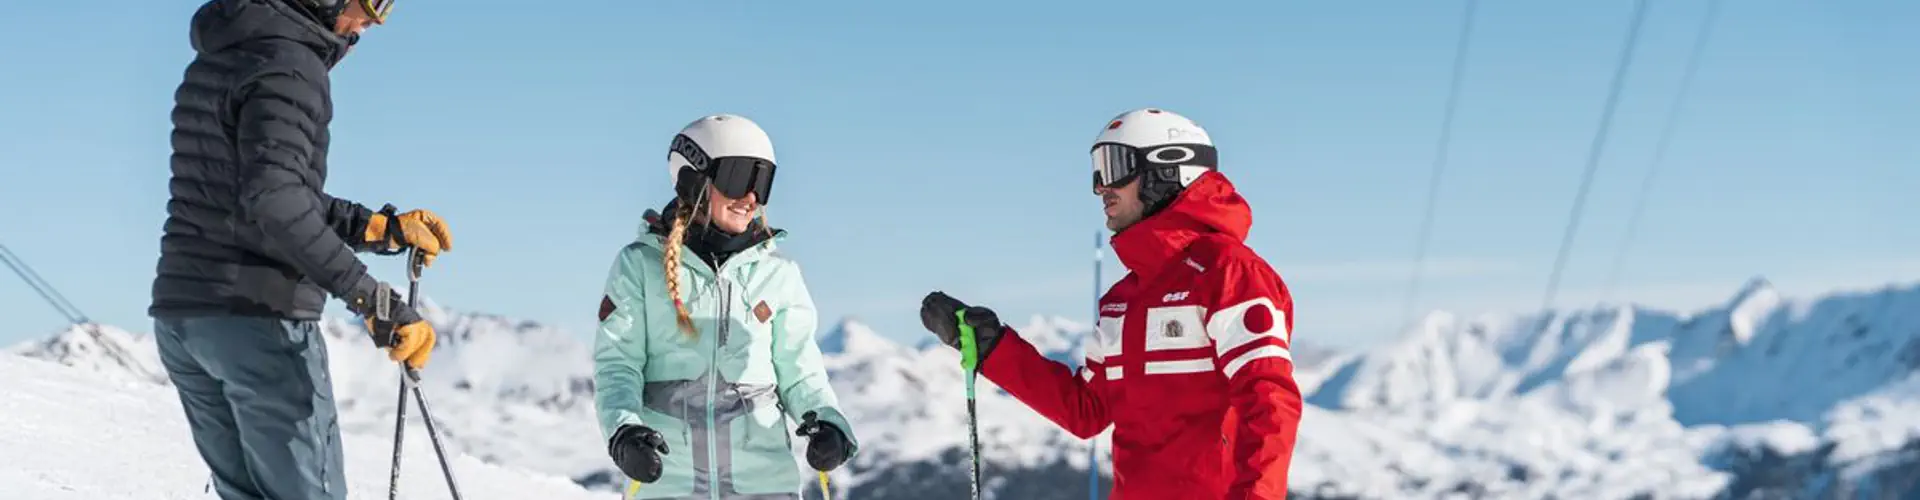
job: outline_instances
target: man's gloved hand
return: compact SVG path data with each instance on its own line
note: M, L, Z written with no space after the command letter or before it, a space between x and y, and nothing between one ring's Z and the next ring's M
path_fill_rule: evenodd
M411 247L420 250L423 265L430 266L438 254L451 249L450 231L444 220L429 210L416 210L395 214L393 205L387 205L369 219L363 238L365 243L376 245L391 252Z
M803 415L803 420L796 430L795 436L809 437L809 443L806 453L806 458L810 466L816 470L824 472L834 470L850 458L852 447L844 432L832 423L819 420L816 412L810 411Z
M630 424L619 428L609 441L608 453L619 469L630 478L641 483L651 483L658 480L662 473L662 460L661 455L669 452L667 444L658 432L644 425Z
M364 314L367 329L375 345L389 350L390 359L397 362L404 360L412 370L422 370L428 362L437 339L437 335L432 325L424 320L414 308L408 306L397 294L388 298L389 320L382 320L370 312Z
M404 360L410 369L423 370L428 362L437 339L437 335L432 325L425 321L415 321L411 323L400 324L391 333L384 329L374 330L379 321L368 319L369 331L375 332L376 345L389 349L389 359L397 362ZM396 333L398 342L393 342Z
M920 314L923 326L934 334L945 344L957 349L961 347L958 311L965 311L965 322L974 329L978 351L978 358L982 363L999 339L1003 329L995 313L989 309L982 307L971 307L937 290L924 298Z

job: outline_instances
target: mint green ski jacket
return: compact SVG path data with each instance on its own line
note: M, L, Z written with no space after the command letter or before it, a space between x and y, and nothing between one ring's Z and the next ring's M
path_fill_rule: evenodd
M675 309L666 287L663 264L664 238L643 229L639 239L620 250L609 273L595 345L595 401L604 443L622 425L643 424L659 432L668 444L661 478L650 484L627 483L628 499L796 499L811 470L803 477L793 447L806 445L789 431L788 418L796 424L807 411L840 428L858 451L853 429L840 410L815 340L818 316L798 265L774 250L784 231L727 259L717 271L684 247L680 270L682 300L691 313L699 336L690 339L678 327Z

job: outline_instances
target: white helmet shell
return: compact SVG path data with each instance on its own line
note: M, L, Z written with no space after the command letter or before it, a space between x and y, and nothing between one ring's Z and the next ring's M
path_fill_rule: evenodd
M754 122L742 116L730 114L717 114L703 117L689 124L680 131L679 135L687 137L708 159L727 157L753 157L777 164L772 143L768 134ZM670 148L668 166L671 185L678 186L683 168L691 166L706 167L708 162L702 161L698 166L687 155L691 152Z
M1141 108L1123 113L1109 121L1095 140L1094 145L1107 144L1122 144L1144 151L1150 151L1159 146L1174 144L1198 144L1213 147L1213 143L1207 131L1188 118L1176 113L1157 108ZM1197 165L1183 165L1178 167L1181 187L1189 185L1211 168Z

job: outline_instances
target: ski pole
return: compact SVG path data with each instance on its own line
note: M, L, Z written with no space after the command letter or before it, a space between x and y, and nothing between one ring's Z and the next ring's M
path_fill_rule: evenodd
M390 473L389 500L397 500L399 491L398 482L400 477L407 406L407 395L409 391L409 378L403 373L399 380L396 407L396 416ZM392 324L392 316L390 308L390 291L384 284L379 288L375 303L375 316L380 323L386 324L389 329L386 344L390 346L398 346L400 342L398 331L398 325ZM408 300L409 308L414 304L413 296L417 293L417 280L410 265L409 272L410 278Z
M408 378L403 375L399 383L396 418L393 445L390 479L389 500L398 500L398 481L400 477L405 423L405 416L407 409Z
M830 491L829 484L830 483L828 475L825 471L818 471L818 478L823 500L832 500L833 498Z
M420 375L418 371L406 366L402 360L402 371L397 404L395 437L389 494L389 500L398 499L398 483L402 455L408 392L412 392L415 403L419 405L429 436L452 496L456 500L462 499L444 449L438 430L423 392L419 385ZM421 270L423 266L423 255L415 248L408 254L408 270L409 288L406 307L416 308ZM387 309L389 300L382 296L376 303L376 317L389 322L391 315ZM399 325L390 325L388 344L397 346L400 340L397 331Z
M420 375L418 371L404 366L403 387L411 387L415 401L420 407L421 414L450 492L453 499L458 500L462 498L429 406L419 383ZM417 301L420 275L424 264L424 256L415 248L409 255L408 262L409 293L407 299L409 308L417 308Z
M1093 324L1095 329L1091 334L1097 339L1098 335L1098 322L1100 318L1100 299L1102 295L1102 284L1101 267L1103 259L1104 230L1096 230L1094 243L1093 264L1093 304L1095 311ZM1089 439L1088 462L1089 466L1088 475L1089 496L1090 500L1099 500L1099 464L1097 451L1099 443L1097 435ZM1086 367L1083 360L1083 368L1091 370L1091 367Z
M408 370L408 377L412 379L412 387L416 402L420 407L423 420L427 428L430 440L434 448L448 486L450 494L454 500L461 500L462 496L458 487L438 431L427 402L418 382L418 371Z
M976 332L966 321L964 309L956 312L960 337L962 360L962 367L966 374L966 394L969 432L970 466L970 484L971 498L978 500L980 496L979 486L981 473L976 402L976 378L979 360Z

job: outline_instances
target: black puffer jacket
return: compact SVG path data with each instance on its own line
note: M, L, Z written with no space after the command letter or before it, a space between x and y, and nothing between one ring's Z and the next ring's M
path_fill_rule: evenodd
M331 112L329 69L344 56L348 43L284 0L212 0L198 9L191 22L191 42L197 53L175 94L168 210L149 314L156 317L207 315L268 316L302 320L319 318L328 294L345 299L353 312L365 315L377 284L353 253L363 249L360 236L373 212L365 206L324 193Z

